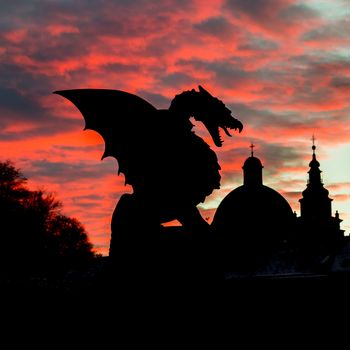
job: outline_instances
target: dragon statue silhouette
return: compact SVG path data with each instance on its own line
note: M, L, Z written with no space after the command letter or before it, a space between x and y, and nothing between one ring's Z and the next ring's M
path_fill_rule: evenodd
M216 154L203 139L194 133L190 117L203 123L217 147L221 147L223 142L220 132L220 127L227 136L231 136L229 129L241 131L243 127L242 123L231 115L231 111L220 101L199 85L199 92L194 89L180 93L172 100L169 109L157 109L147 101L133 94L118 90L92 89L78 89L53 92L71 101L83 115L86 124L85 129L96 130L105 140L105 150L102 159L109 156L117 158L119 167L118 174L123 173L125 177L125 183L132 185L133 193L121 195L112 218L112 235L110 252L112 256L116 244L128 239L149 240L153 232L157 232L163 223L176 219L190 232L204 230L208 225L199 212L196 206L215 190L220 187L220 168Z

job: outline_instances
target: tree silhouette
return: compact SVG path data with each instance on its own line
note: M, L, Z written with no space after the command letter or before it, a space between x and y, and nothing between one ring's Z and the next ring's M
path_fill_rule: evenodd
M43 271L48 272L52 269L66 268L86 261L94 256L93 247L84 228L76 219L67 217L61 213L62 204L55 199L54 195L41 190L37 191L32 191L27 188L27 178L10 161L0 162L0 241L1 251L0 260L1 264L0 270L10 271L14 270L23 272L34 271Z
M48 251L50 256L55 257L64 257L69 262L75 262L88 259L91 257L92 248L92 244L89 242L87 234L83 226L77 219L68 217L61 214L54 216L49 222L49 230Z

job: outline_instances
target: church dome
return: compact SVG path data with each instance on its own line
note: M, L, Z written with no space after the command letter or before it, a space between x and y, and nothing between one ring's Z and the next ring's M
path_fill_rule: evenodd
M282 237L286 225L294 216L293 212L289 204L283 196L271 188L264 185L253 187L242 185L230 192L223 200L218 207L213 220L213 226L222 228L234 235L239 232L249 232L258 231L260 235L267 236L273 231L279 231Z
M262 184L262 165L260 160L252 155L245 162L243 167L244 177L244 184L233 190L224 198L218 207L215 214L212 225L214 231L219 240L223 243L227 251L227 255L239 257L239 259L246 259L246 262L268 256L274 250L279 248L289 239L291 230L295 221L295 216L289 204L283 196L273 189Z

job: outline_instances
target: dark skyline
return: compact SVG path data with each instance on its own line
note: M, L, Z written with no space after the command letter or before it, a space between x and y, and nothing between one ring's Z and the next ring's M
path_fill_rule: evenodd
M64 101L51 94L55 90L83 88L103 88L118 89L137 94L159 108L167 108L176 93L202 85L226 103L246 127L239 136L226 141L221 149L216 148L203 128L198 125L196 130L218 155L221 167L222 185L200 207L203 216L212 219L215 209L228 192L242 183L242 163L250 153L249 144L256 144L255 153L263 162L265 183L280 192L298 213L300 195L306 184L312 134L315 134L318 158L321 164L323 180L333 199L333 211L338 210L343 219L342 228L350 232L350 166L348 161L350 152L349 94L350 78L349 41L350 6L348 0L321 1L271 0L225 0L205 2L193 1L164 1L160 3L140 0L128 1L50 2L39 0L27 2L15 0L2 5L0 45L0 150L3 160L10 159L28 176L31 189L42 187L55 192L63 203L68 214L78 218L85 225L95 247L105 255L108 251L110 232L110 215L121 194L132 189L124 186L124 178L115 176L116 163L114 159L99 160L104 148L102 139L92 131L83 132L84 123L79 113Z

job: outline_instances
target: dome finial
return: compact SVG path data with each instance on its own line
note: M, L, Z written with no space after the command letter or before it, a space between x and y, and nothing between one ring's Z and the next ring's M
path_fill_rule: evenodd
M251 157L255 156L254 155L254 150L253 150L255 146L251 141L251 145L249 146L251 149Z
M316 141L314 134L312 136L312 145L313 155L315 155L315 150L316 148L315 143L315 139Z

